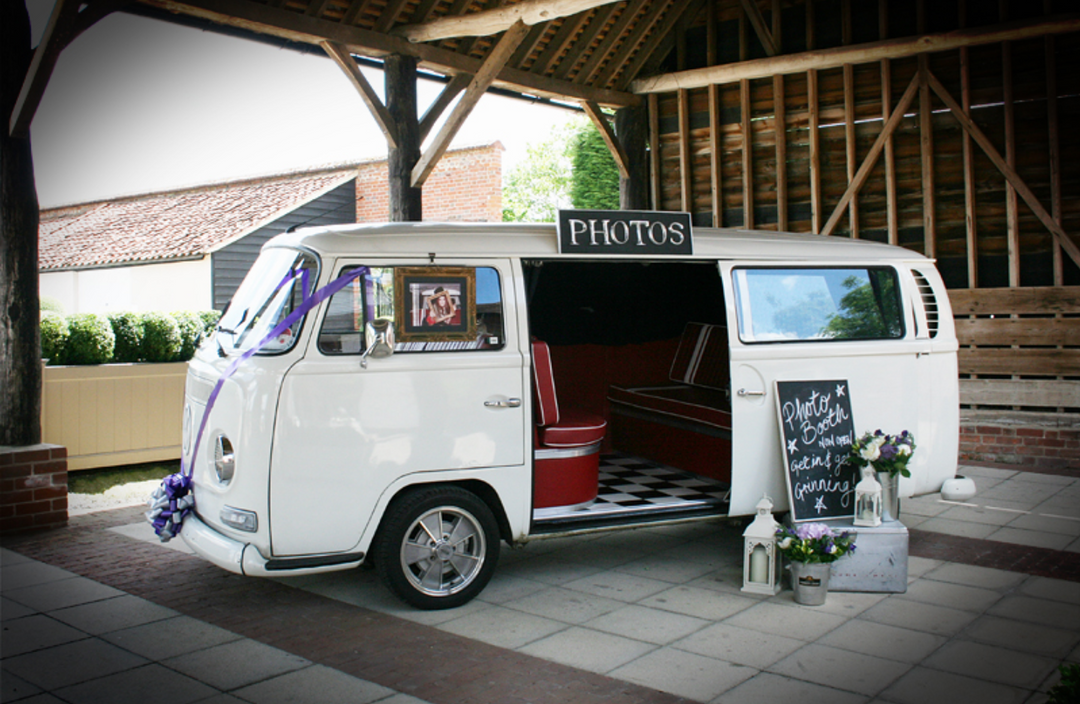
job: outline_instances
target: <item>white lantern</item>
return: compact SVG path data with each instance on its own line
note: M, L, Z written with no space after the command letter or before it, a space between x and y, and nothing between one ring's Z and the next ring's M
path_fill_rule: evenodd
M772 514L773 502L765 495L757 505L757 515L744 532L744 580L742 591L760 594L773 595L779 592L779 554L776 543L776 532L779 526Z
M853 522L855 526L861 526L872 527L882 525L882 486L877 480L872 465L862 468L862 478L855 487L854 517Z

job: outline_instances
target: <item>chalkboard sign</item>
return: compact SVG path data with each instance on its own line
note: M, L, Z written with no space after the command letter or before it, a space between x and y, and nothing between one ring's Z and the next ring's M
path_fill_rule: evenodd
M855 439L848 384L847 380L777 381L778 410L792 520L802 521L849 517L853 514L854 487L858 479L858 470L843 463Z

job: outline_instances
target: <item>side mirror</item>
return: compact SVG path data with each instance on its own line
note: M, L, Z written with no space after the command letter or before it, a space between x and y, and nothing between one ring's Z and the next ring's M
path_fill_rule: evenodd
M367 368L367 357L382 358L392 356L395 343L395 338L393 321L388 318L378 318L365 324L365 340L366 348L361 357L361 367Z

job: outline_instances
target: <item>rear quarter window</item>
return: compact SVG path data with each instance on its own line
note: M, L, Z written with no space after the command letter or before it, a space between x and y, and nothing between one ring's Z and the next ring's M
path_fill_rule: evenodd
M905 335L897 271L890 267L789 268L748 267L734 270L739 337L743 343L820 342L901 338Z

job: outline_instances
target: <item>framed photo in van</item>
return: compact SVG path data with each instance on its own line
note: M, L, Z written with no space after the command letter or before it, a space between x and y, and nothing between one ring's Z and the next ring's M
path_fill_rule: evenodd
M395 270L395 322L401 342L470 341L476 338L476 306L475 269L462 267L400 267Z

